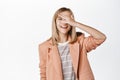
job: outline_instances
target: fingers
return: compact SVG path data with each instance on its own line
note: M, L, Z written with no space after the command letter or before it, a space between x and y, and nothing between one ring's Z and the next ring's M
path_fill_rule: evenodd
M65 19L65 17L59 14L58 15L58 16L64 19Z
M64 16L59 14L57 15L64 19L66 20L67 19L71 19L69 18L74 19L73 15L68 16Z

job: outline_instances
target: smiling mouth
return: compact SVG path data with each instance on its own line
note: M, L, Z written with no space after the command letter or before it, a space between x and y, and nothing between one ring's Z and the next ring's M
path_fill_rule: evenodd
M65 27L61 26L61 28L66 29L69 27L67 26L63 26Z

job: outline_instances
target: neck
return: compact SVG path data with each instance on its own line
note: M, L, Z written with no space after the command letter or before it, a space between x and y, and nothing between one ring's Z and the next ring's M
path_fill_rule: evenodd
M60 37L59 43L60 41L61 43L64 42L68 41L68 35L61 34Z

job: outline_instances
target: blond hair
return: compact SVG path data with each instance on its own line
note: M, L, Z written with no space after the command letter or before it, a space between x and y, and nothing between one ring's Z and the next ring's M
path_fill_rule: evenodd
M56 24L56 20L58 16L58 14L65 11L69 11L73 16L74 17L73 13L69 8L63 7L59 9L58 9L55 13L53 17L52 24L52 44L55 45L58 43L59 39L59 35ZM77 39L76 31L74 26L71 26L71 28L69 32L68 31L68 36L71 38L70 41L71 39L70 43L74 43Z

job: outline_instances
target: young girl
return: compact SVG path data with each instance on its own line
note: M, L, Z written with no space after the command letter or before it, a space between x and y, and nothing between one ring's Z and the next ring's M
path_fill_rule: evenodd
M69 8L62 7L56 11L53 17L52 26L52 34L51 38L40 44L39 45L39 54L40 64L39 64L41 80L94 80L94 78L89 62L88 63L87 53L94 49L98 46L105 41L106 37L103 33L91 27L76 21L75 21L73 13ZM88 37L84 37L86 36L84 34L80 32L76 32L75 29L76 27L90 34Z

